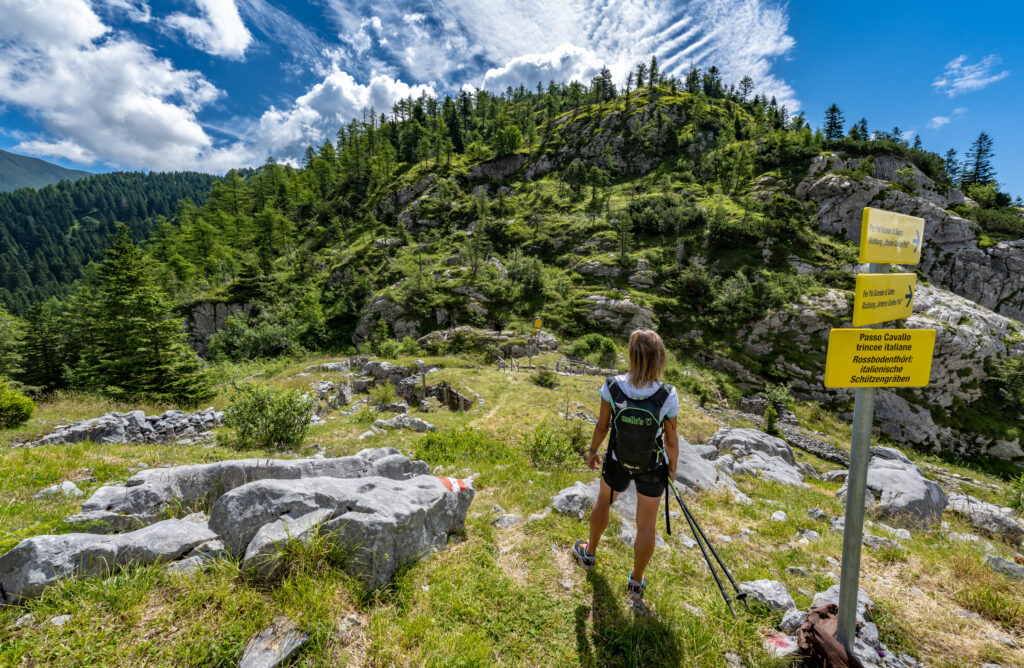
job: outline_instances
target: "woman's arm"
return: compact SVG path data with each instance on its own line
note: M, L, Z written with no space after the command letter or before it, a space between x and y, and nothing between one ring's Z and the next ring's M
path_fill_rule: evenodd
M678 462L679 450L677 432L677 417L669 418L664 421L664 444L665 450L669 463L669 468L670 480L674 481Z
M611 414L611 405L606 401L602 400L598 420L595 426L591 444L587 460L588 467L594 470L599 469L601 464L601 456L598 451L609 430Z

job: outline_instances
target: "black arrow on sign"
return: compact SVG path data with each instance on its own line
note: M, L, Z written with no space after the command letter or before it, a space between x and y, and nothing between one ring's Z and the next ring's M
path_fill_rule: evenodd
M909 307L913 298L913 289L912 287L908 287L908 291L907 295L905 295L907 302L906 306Z
M920 235L920 230L916 230L915 233L914 245L915 244L914 252L917 253L920 245L921 240Z

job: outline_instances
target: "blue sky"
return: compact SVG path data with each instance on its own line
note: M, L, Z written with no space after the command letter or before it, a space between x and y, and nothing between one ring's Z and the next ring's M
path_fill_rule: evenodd
M763 0L708 0L686 3L663 0L591 0L479 2L472 0L292 0L0 0L0 147L95 171L120 168L225 170L235 166L259 164L270 154L279 160L295 160L307 144L321 142L365 106L387 111L397 97L453 93L465 86L501 90L510 85L588 78L604 64L621 80L632 64L656 52L665 70L681 74L691 65L718 65L729 81L750 73L759 88L805 114L816 127L829 103L839 103L849 124L865 115L872 129L900 129L920 135L926 148L942 153L952 146L962 153L981 129L994 137L999 179L1013 195L1024 194L1024 137L1012 112L1024 103L1024 47L1016 33L1024 22L1024 10L1018 3L930 3L862 2L855 6L806 1L784 4Z

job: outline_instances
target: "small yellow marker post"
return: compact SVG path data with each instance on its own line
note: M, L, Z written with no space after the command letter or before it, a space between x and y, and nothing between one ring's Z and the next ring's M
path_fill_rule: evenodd
M916 275L908 272L898 274L859 274L856 278L855 297L852 324L856 327L906 318L912 314L914 289L916 284Z
M924 219L867 207L863 211L859 259L860 263L883 263L916 264L920 262L921 248L923 244Z
M902 330L898 329L866 329L834 329L830 331L824 385L830 388L919 387L926 386L930 378L936 331L931 329Z
M543 322L540 317L535 317L533 321L533 328L534 332L538 331L542 328Z

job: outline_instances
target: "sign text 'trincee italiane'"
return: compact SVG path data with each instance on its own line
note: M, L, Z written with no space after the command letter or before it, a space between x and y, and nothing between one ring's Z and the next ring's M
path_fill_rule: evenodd
M922 387L928 385L936 335L935 329L902 330L898 329L832 329L829 336L824 385L829 388L880 387Z

